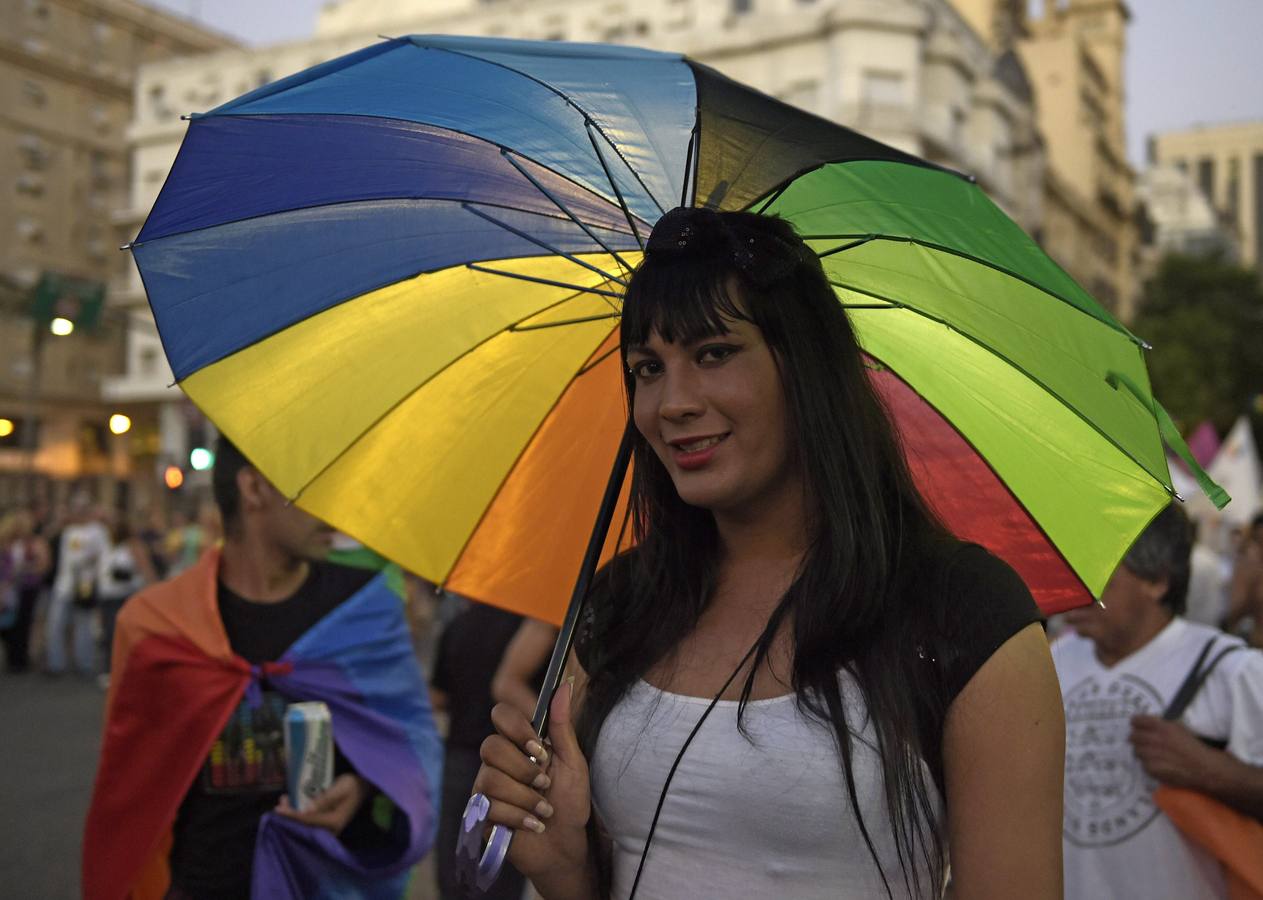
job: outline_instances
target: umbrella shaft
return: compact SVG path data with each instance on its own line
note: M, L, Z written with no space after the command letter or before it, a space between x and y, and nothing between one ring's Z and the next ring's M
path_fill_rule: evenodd
M532 721L532 725L541 737L546 737L551 700L558 686L573 642L574 632L605 542L630 460L634 425L629 420L625 428L585 553L573 593L548 666Z

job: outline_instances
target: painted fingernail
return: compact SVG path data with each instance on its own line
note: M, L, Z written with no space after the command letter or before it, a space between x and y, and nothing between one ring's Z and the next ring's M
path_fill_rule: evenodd
M545 773L539 773L532 782L532 787L533 787L539 790L545 790L549 788L551 784L551 780Z
M535 806L534 810L541 819L547 819L553 815L554 810L550 803L546 800L542 800Z
M538 834L542 834L545 830L545 824L531 816L526 816L523 821L523 827L533 831Z
M538 740L529 740L525 746L526 752L540 763L545 763L548 758L548 752Z

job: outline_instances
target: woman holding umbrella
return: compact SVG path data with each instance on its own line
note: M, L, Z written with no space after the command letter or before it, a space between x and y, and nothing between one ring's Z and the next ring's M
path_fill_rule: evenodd
M547 898L723 896L727 898L936 897L949 875L958 898L1060 897L1064 726L1058 687L1035 605L1016 573L986 551L953 539L915 489L892 426L869 381L853 330L816 257L786 222L751 214L679 208L659 220L625 296L620 334L628 397L637 432L631 505L637 547L609 564L598 578L576 646L575 678L553 700L550 749L543 746L522 712L499 705L475 788L492 800L488 820L519 830L509 858Z

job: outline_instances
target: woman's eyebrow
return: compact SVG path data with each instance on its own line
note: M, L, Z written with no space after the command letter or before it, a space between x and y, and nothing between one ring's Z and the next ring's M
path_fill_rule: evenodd
M640 344L633 344L625 347L625 355L637 354L648 355L654 355L652 350L645 346Z

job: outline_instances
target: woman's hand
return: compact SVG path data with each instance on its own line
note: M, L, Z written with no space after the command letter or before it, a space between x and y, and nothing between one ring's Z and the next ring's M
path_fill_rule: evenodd
M481 748L482 767L473 786L491 801L487 822L507 826L517 831L509 850L509 861L524 875L534 881L542 875L574 886L591 877L586 828L590 814L589 770L575 734L571 718L572 683L565 683L556 693L551 704L549 746L543 746L525 715L516 707L502 702L493 709L492 720L498 732L485 740Z
M279 814L311 826L322 828L338 836L359 810L369 792L368 784L356 774L345 773L335 778L329 788L315 797L310 809L300 812L292 806L287 795L282 796L275 810Z

